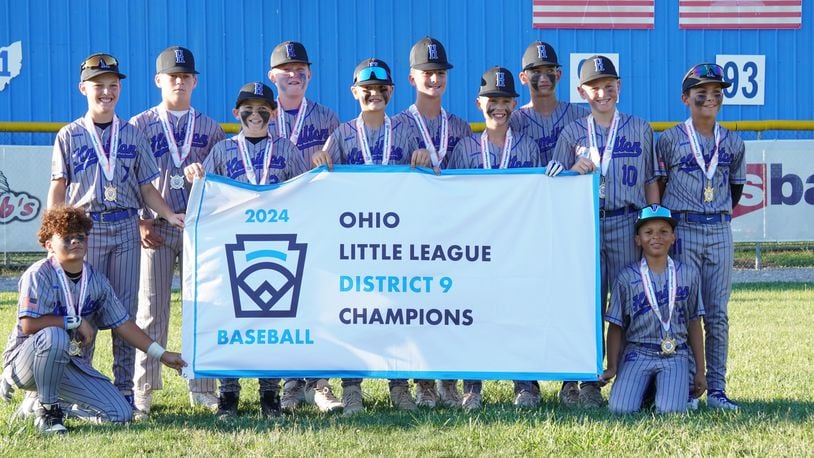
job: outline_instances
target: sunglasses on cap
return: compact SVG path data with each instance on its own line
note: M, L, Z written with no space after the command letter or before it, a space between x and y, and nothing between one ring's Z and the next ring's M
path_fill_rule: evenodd
M693 67L689 72L688 76L692 76L699 79L710 79L723 80L723 71L722 67L716 64L700 64Z
M671 212L669 209L656 204L652 204L641 209L639 215L638 219L641 220L653 218L672 218Z
M118 66L118 62L116 58L110 55L106 54L96 54L87 58L81 65L80 70L116 67Z
M372 80L389 81L389 78L385 69L380 67L372 66L370 67L366 67L359 71L357 75L357 82L363 82Z

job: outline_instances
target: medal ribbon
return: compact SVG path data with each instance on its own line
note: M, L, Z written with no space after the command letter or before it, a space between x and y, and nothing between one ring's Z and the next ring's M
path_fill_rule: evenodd
M410 113L418 125L426 146L429 151L434 166L439 166L441 162L444 158L447 152L448 146L448 117L444 109L441 107L441 117L440 150L437 150L435 146L426 124L423 118L419 112L415 104L409 107Z
M161 122L162 129L167 140L173 162L176 168L181 168L183 163L190 153L191 149L195 124L195 110L191 106L187 115L187 120L186 131L183 143L179 151L173 129L169 119L168 113L165 107L159 105L158 110L159 118Z
M502 148L498 169L507 169L513 138L512 130L509 128L506 133L503 149ZM492 168L489 158L489 145L487 132L485 129L480 138L483 168L488 170Z
M607 138L604 149L599 158L590 158L598 167L601 161L601 176L606 176L612 158L613 150L615 143L620 116L618 110L614 112L614 116L609 129ZM597 129L594 117L592 114L588 116L587 124L589 147L591 151L599 151L598 144L596 137L596 131Z
M691 150L696 162L705 175L707 179L711 181L714 176L717 169L719 158L719 149L720 137L719 124L715 122L714 133L715 148L710 161L709 165L706 165L700 145L699 139L692 123L692 119L690 118L684 122L685 131L689 140Z
M119 129L120 125L118 117L114 114L111 127L110 146L110 150L109 154L105 151L102 140L90 115L90 113L86 113L83 119L83 127L87 130L91 137L91 141L100 166L105 177L111 183L115 176L115 168L119 139Z
M356 120L357 141L366 165L370 165L374 163L365 131L364 122L361 115ZM385 126L382 157L382 165L388 165L391 154L392 140L392 127L390 118L385 113L384 118L384 128Z
M71 290L69 280L58 261L52 255L48 257L52 266L57 273L57 277L60 283L66 305L67 312L69 316L81 316L81 310L88 293L87 288L89 274L87 276L88 268L87 263L83 261L83 268L80 283L79 299L78 303L74 303L74 299Z
M671 320L675 306L677 287L677 277L675 265L672 258L668 257L668 289L669 293L668 304L668 315L666 321L662 318L661 311L658 304L655 292L655 288L652 284L646 259L643 255L640 264L640 274L645 295L651 308L661 323L664 333L669 335L671 324Z
M303 98L296 117L289 140L296 146L303 125L307 107L307 100ZM277 102L278 102L277 119L278 136L286 138L287 134L287 129L285 119L285 110L283 110L278 97Z
M234 137L239 152L239 156L244 165L245 173L249 182L254 185L262 185L266 184L269 176L270 166L273 153L273 140L270 136L266 138L267 143L263 154L263 165L262 174L259 184L256 176L251 158L249 153L250 149L246 142L245 136L242 131L238 136Z

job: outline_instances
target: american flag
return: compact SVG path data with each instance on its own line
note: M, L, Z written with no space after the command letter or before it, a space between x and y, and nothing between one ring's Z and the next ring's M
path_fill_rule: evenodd
M654 0L533 0L533 28L605 29L654 29Z
M679 0L679 29L801 29L802 9L802 0Z

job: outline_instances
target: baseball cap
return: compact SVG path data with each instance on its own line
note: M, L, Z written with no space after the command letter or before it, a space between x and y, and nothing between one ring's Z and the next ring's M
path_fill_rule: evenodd
M286 41L276 46L273 50L270 57L270 63L271 69L281 65L289 63L302 63L310 65L312 63L308 61L308 56L304 45L298 42L292 41Z
M156 73L159 74L163 73L167 74L172 73L188 73L199 74L195 69L195 62L194 57L191 51L185 48L178 46L173 46L166 49L160 53L156 60Z
M515 90L514 79L512 73L506 68L496 66L487 70L482 76L478 96L481 97L518 97L519 95Z
M559 66L557 55L553 47L547 43L540 41L535 41L528 46L522 58L522 67L523 71L527 70L534 67L545 65Z
M583 61L580 71L580 85L602 78L613 78L620 79L614 64L608 57L600 55L593 55Z
M276 100L272 89L261 82L252 82L244 85L240 88L235 105L236 110L244 101L251 100L259 100L267 102L273 109L277 108Z
M354 71L353 85L357 86L372 85L393 85L389 67L384 61L374 58L370 58L364 60L358 64Z
M80 81L86 81L100 75L109 73L117 75L120 80L126 78L125 74L119 72L118 65L118 60L112 55L104 53L96 53L87 57L82 63L80 67Z
M638 231L638 229L648 221L653 220L663 220L668 222L674 230L677 225L678 221L672 216L671 211L667 208L656 204L652 204L644 207L640 211L638 217L635 223L635 230Z
M694 87L708 83L715 83L720 84L722 88L727 88L731 86L731 83L723 80L723 69L719 65L711 63L703 63L693 66L687 73L682 82L682 92L685 92Z
M415 43L411 49L410 56L410 67L419 70L444 70L454 68L447 60L445 49L440 41L428 36Z

